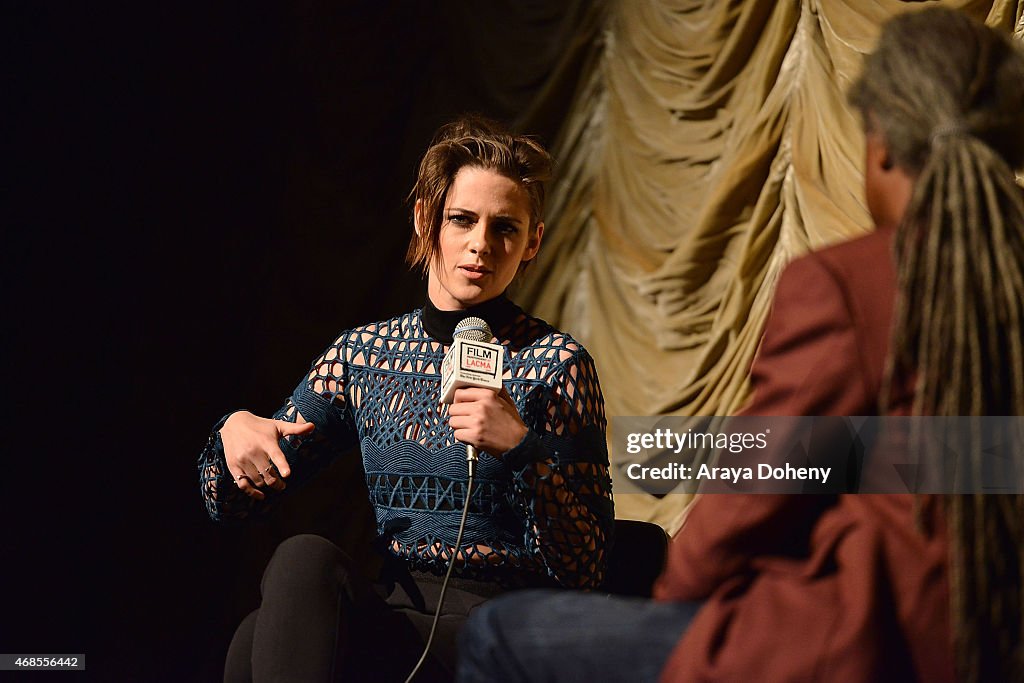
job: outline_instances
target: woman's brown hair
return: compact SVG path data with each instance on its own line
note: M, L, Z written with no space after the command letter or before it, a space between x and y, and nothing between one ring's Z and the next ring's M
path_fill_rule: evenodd
M875 52L867 58L864 72L851 91L851 102L861 110L867 128L883 136L892 161L917 176L912 197L895 238L898 289L884 402L895 382L914 379L914 414L944 416L1024 415L1024 197L1013 176L1024 160L1024 57L1010 39L957 11L934 7L896 17L884 26ZM942 500L950 539L950 591L954 654L958 677L965 681L1024 680L1024 495L949 495Z
M542 145L531 137L510 133L495 122L476 116L466 116L439 129L420 163L417 179L408 199L419 219L407 250L406 259L411 268L419 267L426 271L439 254L439 238L445 199L458 171L464 167L477 167L492 170L521 184L526 191L530 202L530 232L535 231L542 218L545 195L544 184L551 178L553 159Z

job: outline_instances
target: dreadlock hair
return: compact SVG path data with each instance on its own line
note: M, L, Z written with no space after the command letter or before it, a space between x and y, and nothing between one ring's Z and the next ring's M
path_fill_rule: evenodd
M425 273L432 262L440 258L439 242L445 200L457 173L464 167L478 167L494 171L521 184L527 193L530 205L530 234L535 232L542 218L545 196L545 184L552 177L553 159L544 147L531 137L511 133L496 122L477 115L467 115L441 127L435 135L420 164L415 185L407 198L414 211L419 201L421 221L407 248L406 261L411 268L420 267Z
M914 381L913 413L920 415L957 416L1024 415L1024 198L1012 171L1024 163L1024 56L1005 36L954 10L935 7L895 17L884 26L876 49L850 93L850 100L861 112L868 130L883 135L893 162L917 176L912 196L895 238L898 289L883 405L888 405L892 383L900 378ZM950 538L950 594L954 653L958 678L969 681L1024 681L1024 574L1024 495L969 495L946 496L942 501Z

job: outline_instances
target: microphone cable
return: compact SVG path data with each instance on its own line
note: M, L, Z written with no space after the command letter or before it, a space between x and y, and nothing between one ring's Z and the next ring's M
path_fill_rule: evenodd
M461 545L471 497L478 455L477 447L466 443L467 483L464 505L457 535L449 565L443 580L437 606L424 650L417 663L404 683L410 683L421 668L429 652L436 630L446 591ZM452 338L478 342L488 342L493 336L487 321L477 317L465 317L456 326Z
M460 548L472 493L475 471L476 459L467 455L468 478L465 496L465 500L455 544L450 562L442 583L437 605L428 638L422 654L415 666L404 683L411 683L427 658L434 637L440 614L444 601L447 586ZM476 449L469 445L467 450L471 449L474 457Z

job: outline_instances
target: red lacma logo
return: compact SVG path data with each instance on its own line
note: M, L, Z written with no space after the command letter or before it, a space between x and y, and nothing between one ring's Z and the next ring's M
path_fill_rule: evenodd
M464 346L464 352L462 361L463 368L484 372L493 373L496 356L495 352L490 349L468 345Z

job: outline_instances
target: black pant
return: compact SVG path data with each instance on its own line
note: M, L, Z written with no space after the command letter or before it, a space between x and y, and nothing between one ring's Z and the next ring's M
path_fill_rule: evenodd
M261 583L262 605L242 622L230 645L225 668L225 681L290 681L404 681L423 651L440 592L441 577L419 574L401 576L391 585L372 584L355 570L352 560L334 544L320 536L304 535L288 538L276 550L266 569ZM472 609L500 591L496 586L480 582L452 579L446 592L445 604L428 658L416 678L417 683L452 680L454 672L456 633Z

